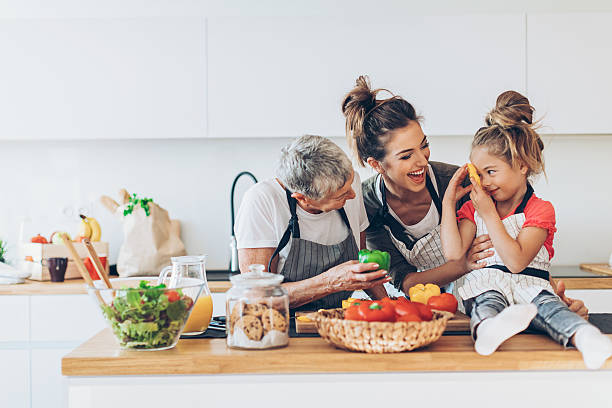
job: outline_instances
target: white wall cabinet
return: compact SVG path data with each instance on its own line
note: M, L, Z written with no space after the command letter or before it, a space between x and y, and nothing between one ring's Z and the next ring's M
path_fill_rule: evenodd
M525 20L522 14L458 16L399 16L372 21L349 19L316 17L250 18L242 17L210 18L208 25L209 136L214 137L285 137L311 133L327 136L343 136L344 123L340 105L344 96L353 86L358 75L369 74L375 87L388 88L414 103L418 113L425 115L425 131L438 135L472 134L482 125L484 116L493 106L497 94L507 88L525 92Z
M10 349L0 349L0 367L3 367L0 371L0 407L21 408L30 408L30 395L29 368L30 362L28 350Z
M583 134L612 133L612 121L609 114L612 83L610 76L612 69L612 13L572 13L570 14L529 14L527 22L528 44L528 91L530 100L535 107L537 116L544 117L544 132L559 134Z
M31 314L30 318L31 334L31 341L40 342L82 342L88 339L106 327L106 323L98 307L88 295L72 295L68 296L48 295L31 296Z
M206 102L205 19L201 17L165 17L161 18L37 19L0 19L0 90L0 139L114 139L137 138L197 138L206 136Z
M31 408L63 408L67 406L67 379L61 375L61 360L63 356L69 353L74 348L41 348L41 349L31 349Z

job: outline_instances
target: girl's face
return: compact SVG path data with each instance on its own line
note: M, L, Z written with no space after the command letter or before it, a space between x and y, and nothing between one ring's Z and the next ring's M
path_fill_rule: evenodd
M430 155L429 143L421 128L420 124L416 121L411 121L408 125L402 128L391 131L385 147L386 155L380 163L372 158L368 158L368 163L378 172L385 176L385 182L401 189L417 192L422 191L425 187L425 178L428 162Z
M526 181L527 167L523 165L512 166L500 157L489 153L488 149L484 145L473 148L470 158L472 162L478 171L483 189L491 195L497 202L501 202L513 199L518 192L525 186Z

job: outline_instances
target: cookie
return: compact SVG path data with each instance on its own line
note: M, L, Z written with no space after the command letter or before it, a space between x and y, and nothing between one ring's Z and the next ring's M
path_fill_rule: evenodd
M244 304L242 314L245 315L251 315L259 317L266 311L268 310L268 308L265 304L261 303L253 303L251 304Z
M232 310L230 315L229 320L230 333L233 333L235 323L241 318L243 313L242 309L244 304L241 302L236 302Z
M261 320L257 317L252 315L245 315L236 322L235 325L236 328L240 328L250 340L257 341L261 340L263 333L263 328Z
M284 333L287 329L287 320L284 315L277 310L270 308L263 313L261 317L264 329L266 333L271 330L276 330Z

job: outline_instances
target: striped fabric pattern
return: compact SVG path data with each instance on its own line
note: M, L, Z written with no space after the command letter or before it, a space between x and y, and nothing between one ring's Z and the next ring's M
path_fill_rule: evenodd
M549 282L543 279L527 275L504 272L497 269L485 267L471 272L465 275L457 281L457 292L462 299L466 300L477 296L489 290L496 290L504 294L507 300L515 304L522 303L530 303L543 289L555 294L555 292ZM525 221L525 213L512 214L501 221L510 236L516 240ZM549 253L543 245L528 267L549 271L550 267ZM476 211L474 217L477 229L476 236L489 233L483 220ZM484 260L487 265L505 265L497 252L493 247L494 254Z

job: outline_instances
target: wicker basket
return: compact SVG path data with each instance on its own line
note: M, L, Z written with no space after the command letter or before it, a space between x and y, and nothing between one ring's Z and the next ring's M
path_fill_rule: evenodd
M330 309L320 311L312 315L319 333L328 342L341 349L371 353L388 353L408 351L428 345L438 340L445 330L447 321L453 317L452 313L434 310L432 321L416 322L371 322L348 320L344 320L344 309Z

